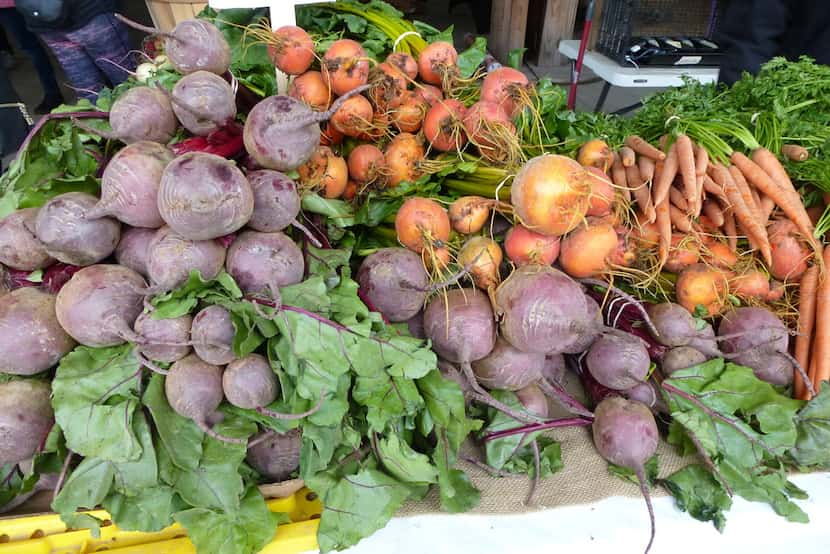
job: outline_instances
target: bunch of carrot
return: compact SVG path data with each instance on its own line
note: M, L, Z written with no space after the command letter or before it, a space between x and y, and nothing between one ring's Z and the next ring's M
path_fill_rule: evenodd
M796 282L807 269L812 252L822 266L820 246L813 237L813 224L792 182L776 156L765 148L755 148L750 157L733 150L724 164L685 134L679 133L670 141L668 136L661 139L659 148L634 135L627 137L618 152L602 147L602 141L588 141L577 156L581 164L608 170L619 195L635 205L639 239L657 250L657 269L677 273L676 293L679 302L692 311L701 305L713 316L727 307L729 295L769 302L781 299L785 290L779 281ZM738 242L744 237L763 262L763 269L754 258L738 257ZM803 158L803 154L786 149L785 156ZM744 271L733 271L737 263Z
M808 375L814 390L818 391L821 382L830 380L830 280L826 272L822 273L818 265L814 265L806 271L800 283L798 331L795 342L795 358L804 368L808 368ZM809 400L810 394L806 385L797 372L795 378L795 396L800 399ZM823 250L823 259L825 266L830 263L830 245Z

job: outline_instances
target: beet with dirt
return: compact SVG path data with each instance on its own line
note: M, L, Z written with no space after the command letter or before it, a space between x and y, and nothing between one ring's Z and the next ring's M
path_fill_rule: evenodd
M550 266L526 265L515 269L507 279L496 289L495 302L501 314L501 335L518 349L527 352L535 352L543 354L563 352L576 342L587 330L593 330L596 325L595 314L590 313L581 286L564 273Z
M54 415L50 401L51 389L49 383L35 379L11 380L0 385L0 464L17 463L32 457L42 446L54 423Z
M259 354L253 353L228 364L224 372L222 382L224 394L228 402L237 407L248 409L253 409L266 406L275 400L279 391L279 384L275 374L267 358Z
M182 236L191 240L205 240L217 238L233 233L245 225L252 215L254 201L251 186L236 164L219 156L202 152L191 152L179 156L167 165L162 176L158 196L158 209L165 223Z
M194 355L190 355L174 363L165 379L165 395L172 409L181 416L190 419L204 432L212 437L227 442L240 443L246 440L226 437L213 430L208 421L216 412L223 399L222 382L222 368L206 362Z
M594 413L595 418L592 426L594 442L597 450L606 461L631 470L636 474L648 509L651 526L650 539L645 550L647 554L653 542L655 531L654 515L644 469L644 465L656 452L659 439L658 429L652 412L642 403L613 396L601 401L597 406Z
M81 192L70 192L53 197L39 209L35 222L35 232L38 239L45 246L48 253L60 262L80 266L88 266L99 262L110 256L115 250L120 239L121 226L117 220L107 217L91 219L86 216L98 202L97 198L89 194Z
M74 274L67 284L63 286L57 296L55 307L57 318L64 330L78 342L86 346L95 347L115 346L128 341L136 342L136 336L133 330L133 325L143 309L143 293L147 285L143 278L133 270L119 265L100 264L84 268Z
M281 232L265 233L254 231L245 231L236 238L229 248L227 254L226 269L244 292L253 294L270 292L277 298L279 288L298 283L303 280L305 267L302 251L288 236Z
M193 318L188 314L173 318L161 319L156 319L152 312L143 312L136 320L134 326L135 333L143 340L138 344L139 351L144 357L157 362L172 363L184 358L191 352L190 342L190 334Z
M35 288L23 287L0 296L0 373L23 375L33 375L44 371L54 366L75 347L75 342L62 327L56 314L56 296Z
M135 271L144 277L148 277L148 249L157 231L156 229L142 228L124 228L122 232L121 237L115 252L115 257L118 263Z
M793 365L787 354L789 335L787 328L777 316L765 308L757 307L738 307L724 315L718 327L718 336L722 338L720 344L724 353L729 355L733 362L751 368L757 377L772 384L786 386L793 382Z
M597 381L604 386L616 390L626 390L646 380L650 367L650 358L647 349L642 340L634 336L620 332L618 333L607 333L594 342L588 351L585 361L588 370Z
M274 232L281 231L295 221L300 211L301 205L295 182L285 175L277 171L269 170L260 170L248 173L247 177L253 191L254 199L254 208L248 226L254 230L262 232Z
M233 344L236 331L233 325L230 312L221 306L213 305L205 308L198 312L194 318L191 328L191 339L196 356L210 364L225 365L236 359L233 350Z
M106 166L101 179L101 197L98 203L86 214L88 218L111 216L130 226L156 229L164 224L158 209L158 192L162 175L166 167L173 159L174 155L168 148L155 142L140 141L128 145L117 153Z
M429 279L420 256L408 249L397 247L379 249L365 258L358 269L356 279L360 286L361 292L374 308L386 317L391 322L402 322L414 317L424 306L429 286Z
M208 280L213 279L222 271L226 256L226 248L217 240L191 240L185 238L168 227L163 227L157 231L147 248L147 274L155 291L162 292L174 289L188 281L191 271L198 271L203 279Z
M301 442L301 432L298 428L281 434L265 431L271 434L248 449L246 460L263 478L270 482L278 482L286 480L299 469ZM257 436L251 442L255 442L261 437Z
M113 133L105 135L120 139L127 144L143 141L148 141L164 144L170 141L176 132L178 125L168 94L154 87L146 86L138 86L128 90L118 97L111 107L109 115L109 122Z
M186 75L179 80L174 87L171 94L172 108L182 126L195 136L206 136L222 127L236 117L237 109L234 92L230 84L224 79L218 75L208 71L200 70Z
M35 224L38 212L38 208L24 208L11 213L0 221L0 263L10 268L25 271L32 271L45 268L55 261L49 254L45 246L37 237L35 233Z

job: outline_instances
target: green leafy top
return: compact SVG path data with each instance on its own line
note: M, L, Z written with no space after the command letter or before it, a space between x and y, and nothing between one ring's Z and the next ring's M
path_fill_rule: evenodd
M804 497L804 493L787 480L786 459L808 419L801 422L797 414L805 403L781 395L773 386L756 378L751 369L715 359L700 365L679 371L662 383L662 389L672 418L668 440L686 454L696 450L704 457L706 468L685 469L667 479L667 487L696 518L713 520L719 529L724 525L723 511L730 506L723 496L734 493L749 500L767 502L780 515L792 521L807 522L807 514L791 500Z
M380 315L369 311L360 299L349 269L350 250L319 250L308 246L310 278L282 289L279 308L264 298L245 297L231 277L223 272L214 280L203 280L197 272L179 289L152 298L156 317L176 317L208 305L221 305L230 311L236 331L234 350L239 357L258 350L267 356L280 383L281 397L268 408L285 413L306 412L324 398L318 410L299 420L276 420L252 410L223 406L224 420L215 427L220 434L240 438L251 437L260 426L280 432L296 427L302 428L300 475L325 505L320 524L319 540L322 551L348 547L383 526L406 499L422 497L430 485L438 485L443 506L450 511L468 510L478 502L479 494L456 464L461 443L481 422L467 418L463 393L457 384L440 376L436 356L428 344L384 323ZM193 422L176 414L167 403L162 375L143 375L129 345L102 349L79 347L61 361L53 383L55 414L70 449L83 457L54 503L54 509L75 526L97 527L100 522L75 510L101 505L111 511L116 524L127 529L154 531L176 521L182 523L201 552L257 552L273 535L277 519L269 513L254 485L258 475L244 464L245 445L220 442L206 436ZM213 529L223 529L220 541Z

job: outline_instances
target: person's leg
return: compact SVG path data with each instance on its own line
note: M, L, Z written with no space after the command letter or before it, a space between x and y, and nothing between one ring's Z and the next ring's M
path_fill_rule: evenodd
M72 38L83 46L84 50L114 87L127 79L135 68L134 60L130 50L130 44L126 25L116 19L111 13L99 15L82 28L69 33Z
M49 57L35 34L28 30L21 14L15 9L1 9L0 14L3 25L13 36L19 47L31 57L46 95L56 94L60 97L60 92Z
M28 125L17 107L0 107L0 170L6 169L2 166L2 157L16 151L28 132ZM0 104L13 104L20 101L18 96L12 87L10 78L5 68L0 64Z
M41 38L54 54L63 69L70 84L79 98L86 98L93 102L96 100L98 92L105 86L105 78L81 44L72 39L67 33L56 31L40 32Z
M52 65L47 53L41 44L36 35L27 29L22 15L15 8L0 9L0 21L5 29L12 34L20 49L24 51L30 56L44 91L44 99L42 103L35 111L41 112L47 112L58 105L63 101L61 92L56 79Z

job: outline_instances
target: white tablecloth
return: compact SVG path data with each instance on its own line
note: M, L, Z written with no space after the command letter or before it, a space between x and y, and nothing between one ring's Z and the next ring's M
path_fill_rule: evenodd
M590 505L564 507L546 511L512 516L452 515L427 515L393 519L386 527L346 552L354 554L642 554L648 539L649 525L643 499L616 497ZM792 481L810 493L810 499L798 502L812 520L808 525L791 523L778 516L765 504L748 502L736 497L727 518L726 529L722 535L709 523L702 523L677 510L671 496L654 499L658 533L651 552L655 554L712 554L719 553L742 554L816 554L830 552L830 472L793 476Z

